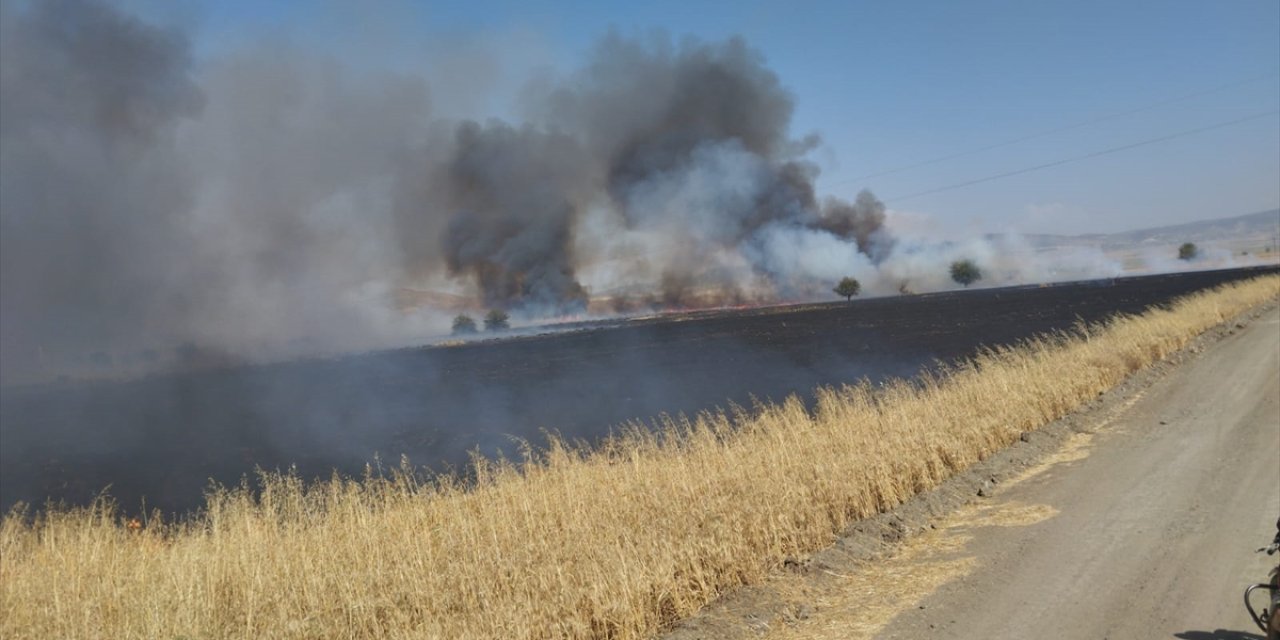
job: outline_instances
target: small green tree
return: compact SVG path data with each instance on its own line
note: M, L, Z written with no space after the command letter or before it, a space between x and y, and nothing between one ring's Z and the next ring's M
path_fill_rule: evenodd
M1180 245L1178 252L1178 258L1185 261L1189 261L1195 259L1198 254L1198 247L1193 243L1188 242Z
M477 325L474 319L465 314L460 314L453 319L452 326L452 333L455 335L460 335L473 334L477 332Z
M484 321L486 330L493 332L505 330L509 328L509 315L504 311L500 309L492 309L485 317Z
M833 290L837 295L844 297L848 300L860 293L860 285L859 281L851 277L845 277L840 280L838 284Z
M954 281L966 287L982 278L982 273L978 266L971 260L963 259L952 263L950 269L950 275Z

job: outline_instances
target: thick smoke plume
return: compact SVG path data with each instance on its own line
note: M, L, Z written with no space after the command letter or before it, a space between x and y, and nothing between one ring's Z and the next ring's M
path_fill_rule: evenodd
M530 127L516 129L501 122L482 126L466 122L457 128L454 152L447 165L437 170L430 187L444 200L442 211L450 212L447 229L441 240L450 273L473 275L488 305L505 306L524 303L585 306L586 292L576 279L571 234L589 191L581 184L590 162L574 139L562 134L540 132ZM437 216L434 209L419 211L417 215ZM411 243L425 240L407 236Z
M591 311L828 296L833 280L854 274L870 293L895 293L928 253L891 236L884 205L866 191L852 203L814 193L819 169L808 157L819 139L790 134L794 99L758 53L737 37L721 42L607 35L577 72L529 81L521 94L519 122L457 119L432 113L432 94L444 92L450 104L484 103L452 94L466 90L411 72L378 72L281 42L261 43L209 59L194 61L187 36L90 0L0 1L0 358L6 378L67 368L265 356L396 344L441 332L459 308L503 307L526 319ZM407 312L399 294L410 289L455 302Z
M183 322L184 302L169 283L198 242L174 214L192 207L191 177L185 172L173 141L177 125L200 114L205 99L192 73L189 52L182 34L150 27L103 6L63 1L39 2L23 13L9 4L0 5L0 326L0 357L6 372L35 365L43 350L57 346L74 352L127 341L140 332L163 331L170 322Z
M877 234L884 221L884 206L867 192L853 205L833 198L820 205L812 187L818 169L803 158L817 139L798 141L787 137L794 103L777 78L743 41L671 43L664 38L642 41L611 35L602 40L585 69L567 78L545 83L528 91L529 122L518 128L502 122L458 124L445 165L423 168L432 193L415 215L449 217L442 249L450 274L473 279L487 304L521 309L529 306L557 313L581 309L589 297L581 272L608 270L605 287L676 303L709 290L723 297L769 298L793 290L795 273L769 261L768 251L796 232L828 234L878 259L889 246ZM407 243L424 242L419 235L404 233Z

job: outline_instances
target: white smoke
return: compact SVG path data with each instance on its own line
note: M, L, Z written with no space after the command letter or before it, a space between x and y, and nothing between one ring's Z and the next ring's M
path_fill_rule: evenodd
M795 137L790 130L794 99L760 54L738 37L716 42L607 34L580 70L561 76L543 73L522 92L522 122L457 120L433 110L433 100L454 109L481 104L497 80L492 59L464 51L423 70L385 71L282 42L258 42L196 64L184 32L160 28L93 0L52 0L28 5L0 2L0 261L0 350L5 372L39 367L48 353L125 352L189 344L244 358L400 344L445 331L458 305L408 309L401 294L406 288L466 300L466 308L506 307L524 322L585 312L595 298L613 298L610 310L823 298L840 277L858 277L868 295L951 288L947 265L957 259L975 260L986 274L978 286L1110 274L1113 266L1096 254L1044 256L1011 238L944 242L893 232L893 218L868 190L849 202L815 194L814 135ZM428 83L445 66L479 77Z

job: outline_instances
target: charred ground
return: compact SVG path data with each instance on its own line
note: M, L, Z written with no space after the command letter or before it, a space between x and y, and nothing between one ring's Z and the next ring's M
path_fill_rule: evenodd
M745 311L695 313L584 326L557 334L444 347L407 349L331 359L168 375L121 383L87 383L0 388L0 507L57 500L84 504L105 487L130 511L140 505L181 512L198 506L210 479L232 484L258 467L273 469L295 465L303 476L361 472L375 454L394 465L401 454L433 467L465 464L468 450L517 452L519 438L540 444L544 428L572 439L595 440L626 420L750 403L752 397L779 399L826 384L910 376L931 365L972 355L981 345L998 345L1120 313L1134 313L1192 291L1270 271L1275 267L1148 276L1037 287L1002 288Z

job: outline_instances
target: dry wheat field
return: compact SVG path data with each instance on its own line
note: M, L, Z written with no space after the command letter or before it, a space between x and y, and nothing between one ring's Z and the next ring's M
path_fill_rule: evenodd
M985 352L940 374L898 383L820 388L812 410L797 398L711 414L663 419L656 430L638 424L591 451L560 444L516 462L476 462L475 481L405 472L309 484L289 475L265 474L249 486L211 489L201 512L181 520L126 520L106 498L91 507L10 512L0 525L0 637L13 638L638 638L650 636L728 590L758 580L786 559L821 549L851 522L893 507L1084 403L1136 371L1180 348L1199 333L1280 295L1280 276L1269 275L1185 297L1168 306Z

